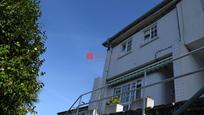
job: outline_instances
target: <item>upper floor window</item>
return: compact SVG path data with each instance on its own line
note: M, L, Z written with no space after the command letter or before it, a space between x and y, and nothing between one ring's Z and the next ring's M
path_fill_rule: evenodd
M157 25L155 24L152 25L144 30L144 42L146 43L150 42L158 37Z
M123 55L131 51L132 49L132 39L131 39L129 40L128 40L122 43L121 46L121 54Z
M127 52L131 51L132 49L132 40L129 40L127 43Z

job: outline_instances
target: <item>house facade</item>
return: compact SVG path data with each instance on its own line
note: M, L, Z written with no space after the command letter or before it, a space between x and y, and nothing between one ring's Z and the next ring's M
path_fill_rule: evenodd
M123 106L124 111L132 109L133 103L140 103L143 98L149 97L154 100L154 105L156 106L188 100L192 96L204 85L204 73L202 72L190 75L187 77L177 79L173 81L139 90L128 92L129 91L170 78L185 74L196 70L204 66L204 50L200 51L199 52L185 57L178 60L172 61L174 59L200 47L204 46L204 0L164 0L144 15L107 40L103 44L107 49L107 54L106 61L102 78L96 78L93 89L96 89L102 87L109 86L100 91L93 92L90 102L99 99L110 96L117 96ZM107 100L88 104L90 110L96 109L100 113L104 113L105 111ZM121 93L125 94L120 95Z
M107 114L107 103L109 99L108 97L113 96L118 98L122 106L123 104L123 111L139 109L144 108L144 101L147 98L153 100L155 106L165 105L179 102L187 100L195 94L200 88L204 86L204 72L200 72L176 79L175 78L197 70L204 67L204 50L201 50L188 56L182 57L184 55L199 48L204 47L204 0L163 0L163 1L139 18L103 43L103 46L107 48L107 54L104 68L103 77L96 78L93 87L93 92L85 93L87 94L91 93L91 98L88 106L77 107L66 112L60 112L59 115L69 115L76 114L77 109L79 114L84 115L96 115ZM143 87L169 79L174 79L174 80L144 88ZM77 102L81 103L81 98L79 97Z

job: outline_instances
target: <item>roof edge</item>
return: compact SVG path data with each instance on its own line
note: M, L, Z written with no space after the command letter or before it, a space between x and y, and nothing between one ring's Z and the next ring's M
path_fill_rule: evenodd
M138 18L134 21L125 27L120 31L111 37L109 38L104 42L101 44L105 47L109 47L110 43L125 32L129 30L131 28L139 23L143 20L150 16L156 12L158 11L169 3L173 1L177 1L176 2L180 0L164 0L158 4L154 7L145 13L145 14Z

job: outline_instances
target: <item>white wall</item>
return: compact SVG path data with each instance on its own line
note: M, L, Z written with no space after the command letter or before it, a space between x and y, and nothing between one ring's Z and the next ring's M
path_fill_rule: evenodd
M90 102L93 101L98 100L102 98L103 98L104 94L104 89L102 90L98 90L92 93L91 96ZM99 77L94 80L93 90L95 90L104 86L104 78L101 78ZM94 103L89 104L89 108L88 109L90 110L97 109L99 112L100 106L102 102L96 102Z
M173 57L175 58L183 55L189 52L187 48L192 48L191 50L195 49L201 46L204 46L204 42L201 42L204 40L200 40L204 38L204 11L201 2L201 0L182 0L177 6L178 10L181 33L181 42L178 42L174 44L173 51ZM175 92L176 102L177 102L189 99L192 96L203 86L204 82L204 73L202 72L200 73L192 74L187 77L175 80ZM198 59L199 54L195 55L191 55L174 62L174 76L177 76L191 72L192 72L202 67L202 60Z
M129 54L121 58L119 58L121 50L121 46L120 44L117 46L113 48L112 57L111 55L111 60L108 77L112 77L126 71L143 64L153 60L155 59L155 53L159 50L164 49L170 46L176 42L178 42L179 38L177 21L176 10L174 10L169 13L156 22L158 27L158 33L159 39L156 40L150 43L145 46L141 47L141 44L142 46L144 39L143 30L140 31L132 36L133 38L132 42L133 48L131 49L133 49L132 53Z
M171 12L166 15L156 22L158 27L158 33L159 39L156 40L150 43L145 46L141 47L142 44L143 46L143 38L144 40L143 30L140 31L132 36L133 37L132 42L133 48L132 46L133 52L119 59L121 48L120 44L107 52L106 62L103 76L106 80L106 77L109 78L124 72L138 66L151 61L155 59L155 53L159 50L164 49L170 46L171 46L180 40L179 36L177 20L176 10L172 10ZM147 89L148 94L147 92L146 96L150 96L154 98L156 101L155 100L156 105L162 104L164 103L168 103L168 100L169 96L165 94L169 92L164 88L169 86L162 87L165 85L160 85ZM152 82L157 82L165 78L163 74L157 73L155 73L150 75L148 80L148 84ZM164 51L157 55L159 57L172 52L172 48ZM113 88L108 88L106 92L105 96L109 96L113 95ZM105 106L105 102L103 102L104 107ZM102 108L104 108L103 105ZM133 82L135 81L130 81Z
M157 85L150 87L146 89L145 90L145 97L149 96L150 97L154 100L155 103L155 107L156 105L167 104L169 98L168 97L165 93L167 92L165 91L170 89L166 89L165 84L160 84L158 85ZM146 79L147 84L146 82L147 85L158 82L165 79L166 77L167 76L163 76L160 72L157 72L153 73L147 76L147 81Z
M182 78L175 80L175 92L176 102L177 102L189 99L192 96L203 86L204 86L204 73L202 72L200 73L198 73L190 75L187 77ZM186 57L174 62L174 76L177 76L191 72L192 72L200 68L201 68L201 61L198 60L196 56L191 55L187 57ZM185 46L184 46L182 42L175 44L174 51L174 58L184 55L186 53L188 53L188 51Z
M180 18L181 27L182 31L182 36L183 34L185 44L189 45L191 43L202 38L204 39L204 6L202 4L204 1L200 0L183 0L177 5L178 9Z
M144 37L143 34L143 30L140 31L133 35L132 38L133 51L129 54L123 57L119 58L120 56L121 48L120 44L107 52L107 57L103 75L104 81L107 77L109 78L117 75L138 66L142 65L155 59L155 53L159 50L164 49L172 45L172 48L167 51L161 53L157 56L161 56L171 52L173 53L173 57L175 58L184 54L188 52L188 51L185 45L186 44L189 46L194 42L204 37L204 10L202 9L201 0L183 0L177 5L180 25L178 26L177 16L176 9L173 10L169 13L157 21L159 39L156 40L142 47ZM195 92L199 90L199 88L203 86L204 80L204 73L200 73L191 75L191 77L175 80L175 96L176 102L185 100L190 98ZM174 76L178 76L197 69L200 67L200 63L195 56L190 56L181 60L173 62ZM165 89L169 89L169 85L167 86L158 85L151 88L148 88L146 92L147 92L146 96L150 96L156 100L156 105L167 103L170 101L165 98L169 98L168 91ZM159 81L164 79L165 75L158 73L153 73L148 76L148 84ZM113 92L113 87L104 92L104 96L110 96ZM181 31L181 37L180 39L178 27L180 26ZM103 102L103 106L105 106L105 102ZM97 85L99 83L94 83ZM94 97L96 97L97 93Z
M154 85L156 86L149 87L145 89L145 97L149 96L150 97L154 100L155 104L155 105L159 105L171 103L174 101L174 83L172 82L167 82L169 83ZM172 74L172 70L171 65L169 68L171 69L164 68L160 70L155 72L148 75L147 76L146 85L152 84L169 78L172 77L173 77Z

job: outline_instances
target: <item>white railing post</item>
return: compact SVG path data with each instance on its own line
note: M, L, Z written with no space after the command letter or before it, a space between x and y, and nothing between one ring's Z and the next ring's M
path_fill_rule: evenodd
M145 115L146 102L145 91L145 87L143 90L143 102L142 115ZM144 75L144 86L146 86L146 80L147 74L145 70Z

